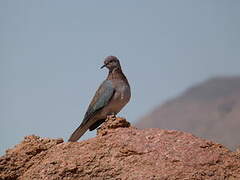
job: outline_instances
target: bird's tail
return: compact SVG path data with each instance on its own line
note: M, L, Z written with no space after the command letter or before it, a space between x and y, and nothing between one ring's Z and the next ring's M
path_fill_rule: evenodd
M89 128L87 124L82 125L82 123L72 134L68 140L68 142L74 142L79 141L77 140L81 138L81 137L88 129Z

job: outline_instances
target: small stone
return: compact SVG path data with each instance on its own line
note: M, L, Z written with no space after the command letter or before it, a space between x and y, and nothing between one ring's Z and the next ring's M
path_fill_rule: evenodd
M102 136L106 135L108 131L112 129L123 128L127 128L131 126L131 124L123 118L112 116L108 116L106 120L102 125L101 127L97 129L97 135L101 135Z

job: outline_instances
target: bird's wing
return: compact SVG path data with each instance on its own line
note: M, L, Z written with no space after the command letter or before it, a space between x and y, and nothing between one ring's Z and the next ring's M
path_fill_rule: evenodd
M100 110L107 105L113 96L115 91L114 87L113 86L111 81L107 80L105 81L104 81L96 92L95 95L92 100L88 108L86 113L85 114L84 119L82 123L83 124L85 124L88 120L89 119L94 115Z
M115 92L115 90L113 86L111 81L105 80L96 92L94 97L91 102L89 106L82 122L80 126L75 130L71 136L68 141L74 142L78 140L89 128L94 122L90 122L89 120L98 112L107 105L113 96Z

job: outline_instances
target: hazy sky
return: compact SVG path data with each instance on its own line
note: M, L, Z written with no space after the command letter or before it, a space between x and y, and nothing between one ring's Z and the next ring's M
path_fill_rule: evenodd
M154 0L150 1L142 0L121 1L99 0L92 1L30 0L0 0L0 155L6 149L19 142L27 135L34 134L44 137L56 138L61 137L66 140L80 123L88 105L97 88L107 75L107 70L99 70L104 58L108 55L116 55L121 61L122 67L130 82L132 90L132 100L119 115L124 117L133 122L150 111L157 105L163 103L166 99L176 96L190 86L213 76L224 75L235 75L240 74L240 0L201 0L197 1L187 0ZM96 135L94 133L87 133L84 138Z

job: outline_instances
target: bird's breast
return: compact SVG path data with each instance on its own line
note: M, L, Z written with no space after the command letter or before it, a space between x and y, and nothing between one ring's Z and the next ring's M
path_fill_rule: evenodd
M129 102L131 95L130 87L129 87L128 83L126 83L121 81L117 83L116 83L114 96L112 98L110 102L106 108L104 113L108 114L112 114L112 113L116 114Z
M127 103L129 100L131 96L131 93L130 88L128 84L124 82L120 82L119 84L118 82L118 86L115 89L115 94L113 98L114 98L121 103Z

